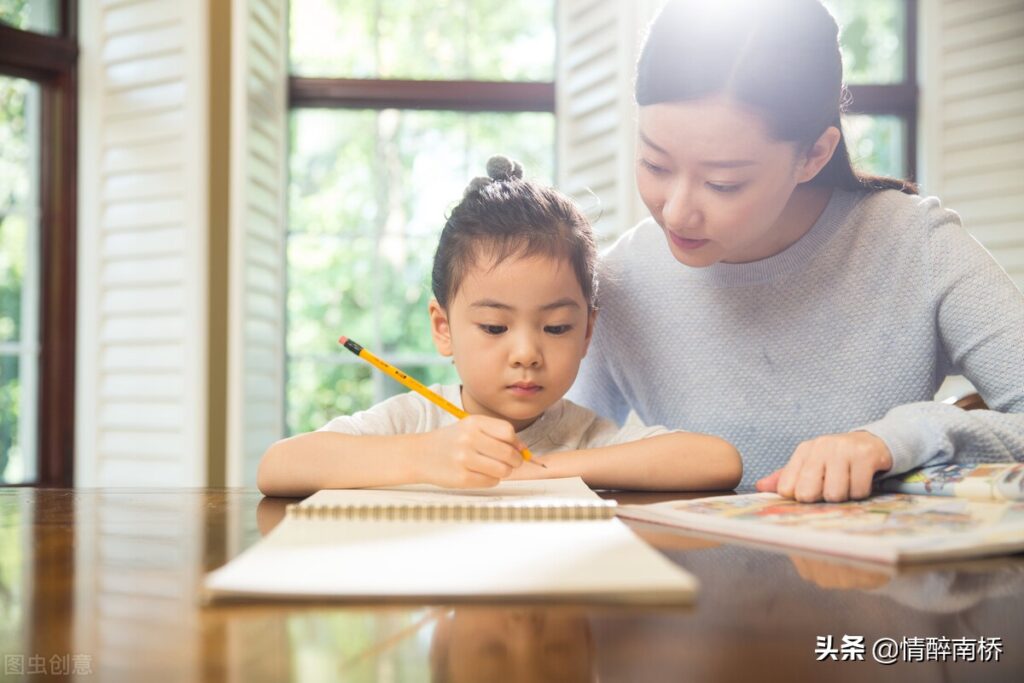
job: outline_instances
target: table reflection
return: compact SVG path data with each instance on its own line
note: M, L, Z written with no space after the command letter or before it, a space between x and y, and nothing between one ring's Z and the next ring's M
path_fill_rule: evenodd
M0 491L0 654L45 660L47 667L64 655L83 655L94 680L201 681L438 681L491 680L530 681L797 680L890 680L937 678L948 680L1016 680L1024 664L1019 634L1024 631L1024 560L1021 556L895 569L854 565L829 558L792 555L686 535L662 528L635 527L647 541L700 579L697 605L686 609L599 609L582 606L481 604L446 606L398 604L236 605L201 607L198 588L204 575L258 541L280 521L290 500L263 499L253 490L55 490L9 489ZM824 671L813 655L816 635L859 634L869 640L884 636L1002 637L1006 648L1000 662L983 664L928 662L883 667L871 662L843 662Z

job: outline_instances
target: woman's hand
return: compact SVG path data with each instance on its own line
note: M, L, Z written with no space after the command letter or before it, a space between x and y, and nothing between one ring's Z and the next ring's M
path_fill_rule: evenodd
M450 488L467 488L490 487L497 484L523 463L521 451L525 446L517 437L511 424L503 420L482 415L471 415L449 426L420 435L422 448L421 452L414 455L414 466L417 471L416 480Z
M891 578L883 572L844 565L840 563L791 555L789 557L801 578L817 585L822 588L846 590L851 589L872 589L880 587L888 583Z
M826 435L801 443L783 468L758 481L756 487L758 491L771 492L802 502L840 502L850 499L863 499L870 495L875 473L888 471L892 466L891 453L882 439L864 430L838 434Z

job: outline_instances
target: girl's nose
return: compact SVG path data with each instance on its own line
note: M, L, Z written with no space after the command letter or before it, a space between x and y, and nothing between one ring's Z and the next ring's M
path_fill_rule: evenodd
M520 334L515 337L510 355L510 362L513 367L536 367L540 365L542 359L542 355L539 344L537 343L532 334Z

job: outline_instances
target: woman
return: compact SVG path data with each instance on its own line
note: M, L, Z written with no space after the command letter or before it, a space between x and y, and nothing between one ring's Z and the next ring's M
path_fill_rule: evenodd
M638 64L636 84L639 136L636 176L639 192L652 216L618 240L602 258L601 310L591 350L569 398L621 421L632 408L643 421L719 435L737 445L745 459L743 484L804 501L837 501L868 496L873 478L947 460L1002 461L1024 457L1024 297L984 249L965 232L957 215L903 181L859 174L852 168L839 123L844 93L836 22L818 0L735 1L671 0L652 24ZM948 374L965 374L992 409L967 413L930 399Z

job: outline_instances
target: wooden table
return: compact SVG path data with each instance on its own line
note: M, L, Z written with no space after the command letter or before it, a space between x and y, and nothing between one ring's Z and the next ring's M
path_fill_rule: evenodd
M440 680L506 681L685 681L1024 680L1024 560L1021 556L887 574L637 527L649 541L701 580L697 604L685 609L604 609L562 606L474 606L328 605L308 607L261 605L200 607L196 591L202 576L255 542L281 518L286 500L263 499L256 491L236 489L171 490L167 489L34 490L0 488L0 654L4 655L5 678L40 682L77 669L81 681L417 681ZM872 648L880 638L963 639L1000 638L999 662L899 661L890 667L873 661ZM838 651L845 636L864 636L864 661L816 661L817 638L831 636ZM620 502L650 502L680 496L620 494Z

